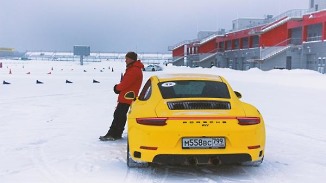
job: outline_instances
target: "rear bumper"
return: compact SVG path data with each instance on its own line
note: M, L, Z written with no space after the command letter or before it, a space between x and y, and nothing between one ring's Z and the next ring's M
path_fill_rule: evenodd
M215 165L222 164L233 164L245 162L251 162L252 160L250 154L217 154L219 155L213 154L198 155L184 154L173 155L167 154L159 154L161 155L156 155L153 160L153 163L161 164L176 165L188 165L207 164L211 164Z

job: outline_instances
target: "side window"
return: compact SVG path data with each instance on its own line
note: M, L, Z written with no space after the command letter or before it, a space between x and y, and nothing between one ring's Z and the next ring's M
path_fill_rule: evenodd
M145 84L138 98L139 100L144 101L149 99L151 95L152 89L151 82L150 78Z

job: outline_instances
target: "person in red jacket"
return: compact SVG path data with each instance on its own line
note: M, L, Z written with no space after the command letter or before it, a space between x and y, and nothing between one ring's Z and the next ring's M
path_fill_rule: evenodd
M110 127L106 135L98 137L102 141L113 141L122 138L122 133L123 133L127 118L127 113L131 104L136 98L138 95L140 88L142 84L143 76L142 72L144 67L140 60L137 60L137 54L134 52L128 52L125 57L126 66L126 70L119 84L116 84L113 89L116 94L118 94L118 103L116 108L114 112L114 118Z

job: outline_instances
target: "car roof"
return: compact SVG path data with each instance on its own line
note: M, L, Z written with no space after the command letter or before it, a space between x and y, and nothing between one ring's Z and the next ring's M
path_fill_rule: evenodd
M201 74L187 73L183 73L181 74L166 74L158 75L156 76L159 81L161 82L175 80L209 80L223 82L223 81L222 77L218 75L208 74Z

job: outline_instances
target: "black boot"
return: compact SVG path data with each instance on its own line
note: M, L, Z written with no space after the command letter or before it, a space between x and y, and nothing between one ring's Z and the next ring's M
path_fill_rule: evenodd
M102 141L113 141L123 138L121 136L119 137L114 137L110 135L104 135L106 136L101 136L98 138Z

